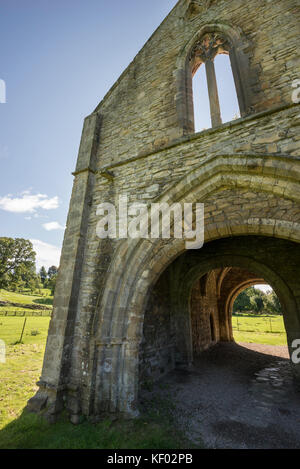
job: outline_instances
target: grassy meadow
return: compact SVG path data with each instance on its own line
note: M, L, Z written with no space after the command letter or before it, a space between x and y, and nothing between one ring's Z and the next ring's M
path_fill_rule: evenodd
M239 313L232 316L232 323L235 341L240 342L255 343L271 345L286 345L287 341L286 336L283 319L283 316L277 315L269 315L265 314L259 315L254 315Z
M0 290L0 302L6 302L5 306L0 306L0 338L6 344L6 363L0 363L0 449L9 448L63 448L128 449L174 449L193 447L178 432L173 424L170 409L170 401L158 402L153 403L153 409L135 421L115 421L107 419L98 424L92 424L86 421L77 427L69 423L66 416L62 416L58 423L51 425L39 416L28 414L24 409L27 401L37 390L36 383L40 377L51 311L52 298L49 291L43 291L41 295L21 294ZM237 342L252 342L277 345L284 345L286 340L282 316L251 316L243 314L233 316L234 337ZM50 311L35 309L26 309L23 305L40 305L48 307ZM26 323L21 343L20 339L25 319ZM9 303L19 304L18 307L9 306ZM44 313L47 317L35 316Z
M8 315L27 316L31 315L38 316L50 316L51 314L53 302L53 296L51 296L51 291L48 289L42 289L40 294L31 294L28 290L21 294L22 293L11 292L0 288L0 316Z
M78 449L84 448L101 449L166 449L187 448L191 447L177 431L171 423L171 418L168 410L169 402L155 403L147 415L134 421L115 421L107 419L98 424L92 424L86 421L78 426L72 425L64 414L56 424L50 425L43 418L23 411L27 401L37 392L36 382L40 378L50 317L43 317L31 316L37 312L22 307L17 308L12 307L8 316L3 315L8 309L7 306L0 308L0 339L6 343L6 363L0 363L0 449L19 449L23 448ZM6 301L21 304L37 304L41 300L43 305L53 301L47 292L42 296L36 295L23 295L0 290L0 301ZM26 323L21 343L19 343L25 319ZM15 312L16 316L11 315Z

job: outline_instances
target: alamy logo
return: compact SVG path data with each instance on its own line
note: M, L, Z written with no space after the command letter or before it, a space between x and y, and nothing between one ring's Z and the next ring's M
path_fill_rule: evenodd
M4 80L0 79L0 103L6 103L6 84Z
M292 86L295 89L292 94L292 101L297 104L298 103L300 103L300 79L297 79L293 81Z
M4 341L0 339L0 364L4 364L6 361L6 346Z
M293 353L292 354L292 362L295 364L300 364L300 339L295 339L292 344L292 348L295 349Z
M293 103L297 104L300 103L300 79L297 79L292 82L292 87L295 88L295 89L292 94L292 99ZM297 116L300 118L300 115Z
M166 203L154 203L149 206L143 203L136 203L128 204L128 198L126 194L119 197L119 201L117 209L112 203L103 203L98 206L96 214L103 218L97 223L96 232L98 237L102 239L110 238L111 239L159 239L157 238L168 239L173 238L186 240L186 249L198 249L202 247L204 243L204 204L200 203L195 204L189 203L180 204L176 203L170 206Z

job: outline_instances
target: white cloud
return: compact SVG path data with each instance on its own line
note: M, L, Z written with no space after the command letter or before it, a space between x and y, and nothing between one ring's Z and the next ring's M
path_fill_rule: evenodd
M261 285L255 285L255 289L256 288L260 290L265 293L272 291L272 287L269 285L259 284Z
M58 223L60 222L58 222L54 221L56 222L51 222L45 223L42 225L45 229L45 230L49 231L58 230L63 230L66 228Z
M59 200L57 196L50 198L44 194L31 194L30 191L24 191L19 197L17 196L15 197L10 194L0 198L0 209L10 212L15 213L35 213L38 208L46 210L58 209L59 205Z
M30 241L32 242L34 250L37 254L36 259L36 264L38 271L43 265L48 269L51 265L59 266L60 257L61 253L61 249L56 246L46 243L40 240L32 239Z

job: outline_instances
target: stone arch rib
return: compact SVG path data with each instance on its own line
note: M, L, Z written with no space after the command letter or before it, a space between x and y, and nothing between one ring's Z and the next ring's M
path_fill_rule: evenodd
M121 242L112 261L105 291L100 304L98 333L96 333L96 343L103 345L101 362L105 361L107 351L105 347L110 347L113 343L118 346L115 353L121 361L112 373L112 382L122 381L122 394L115 404L116 408L127 413L135 404L137 383L128 383L128 376L132 376L132 370L137 368L138 363L136 355L142 332L143 316L149 290L164 269L177 257L185 251L184 240L154 240L126 240ZM291 199L300 202L300 193L296 183L300 168L299 159L281 157L269 155L228 155L218 158L208 158L195 169L185 176L177 185L172 187L155 201L171 202L204 201L207 196L229 187L237 189L242 187ZM292 223L288 226L279 220L260 219L256 220L246 220L233 228L225 223L217 225L214 230L207 233L206 242L223 237L242 235L259 235L272 236L300 242L300 226L296 223ZM126 402L126 408L121 406Z

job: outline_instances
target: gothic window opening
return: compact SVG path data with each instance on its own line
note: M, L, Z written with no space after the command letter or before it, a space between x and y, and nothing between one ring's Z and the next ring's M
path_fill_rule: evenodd
M193 92L194 114L194 118L195 132L199 132L211 127L210 110L210 105L207 84L206 75L204 66L201 66L194 76L193 81Z
M241 116L236 86L237 77L234 77L232 66L233 59L232 54L232 46L225 36L220 33L206 33L195 45L192 50L190 58L190 65L193 78L193 94L195 131L197 132L210 127L216 127L224 123L237 118Z
M231 66L230 59L229 55L220 54L216 56L216 57L214 62L217 80L217 82L222 122L225 123L236 119L241 117L234 80L233 74Z

